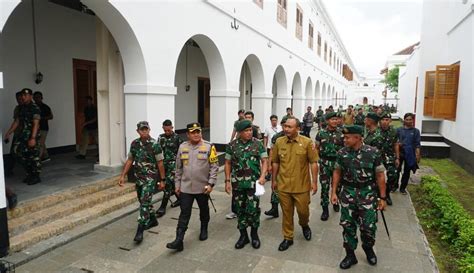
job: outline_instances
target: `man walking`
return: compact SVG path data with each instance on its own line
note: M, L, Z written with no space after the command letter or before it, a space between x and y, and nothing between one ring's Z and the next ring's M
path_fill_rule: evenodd
M278 124L278 118L275 114L270 116L271 125L265 129L264 138L264 146L266 149L268 154L270 153L271 145L272 147L272 143L271 141L273 136L279 132L282 131L282 127ZM265 177L268 181L271 177L271 167L270 170L267 168L268 173L266 177Z
M321 129L317 134L315 140L316 149L318 150L320 158L318 162L319 164L319 179L321 186L321 204L323 212L320 219L323 221L327 221L329 217L329 208L330 189L337 152L343 147L344 143L342 131L337 127L338 119L335 112L329 112L325 117L327 124L326 129ZM340 208L338 204L334 204L333 207L334 211L338 212Z
M75 157L78 159L85 159L86 157L88 147L89 143L89 138L92 137L98 142L98 124L97 109L93 102L93 98L90 96L86 96L86 105L84 109L84 113L85 121L82 127L82 135L81 142L79 148L79 154Z
M236 125L237 127L238 122L239 122L244 119L245 110L244 109L240 109L238 112L238 118L235 122L234 120L233 131L231 136L231 140L230 141L234 140L237 134Z
M396 189L398 185L398 174L397 169L400 163L399 159L400 157L398 138L397 131L390 124L392 120L390 113L386 112L381 116L380 125L380 145L377 145L377 149L381 152L383 163L386 169L387 176L386 195L387 200L386 201L388 205L394 204L390 197L390 191Z
M212 191L217 179L217 174L219 167L217 153L214 145L202 139L201 128L200 123L191 123L187 125L187 131L188 140L180 145L176 159L175 191L180 197L180 205L181 211L178 222L176 233L176 237L174 241L166 245L167 248L182 251L184 248L183 242L185 233L190 219L194 200L199 204L201 227L199 238L202 241L207 240L208 236L208 224L210 219L209 212L209 195Z
M287 119L284 128L286 137L282 137L277 140L273 149L272 158L273 171L272 178L272 183L279 192L280 202L283 214L282 226L284 239L278 249L285 252L293 243L294 227L293 221L295 206L299 219L299 223L302 228L304 236L306 240L311 240L311 230L309 226L309 216L310 190L314 196L317 191L317 182L318 170L317 165L318 155L310 139L299 135L298 131L300 127L300 123L298 119L291 117ZM311 177L310 174L310 166L311 168Z
M179 135L175 133L173 129L174 129L171 120L166 119L163 123L162 126L164 133L159 136L159 142L161 147L163 151L164 158L163 163L165 171L165 185L163 197L160 208L157 211L157 217L159 218L166 214L166 208L171 196L174 194L177 200L171 204L171 207L175 207L179 206L179 196L175 192L175 183L176 157L179 147L183 142Z
M415 115L412 113L406 113L404 116L404 123L403 127L398 128L397 131L399 142L400 148L400 163L398 169L398 175L402 170L403 165L403 172L400 187L400 191L403 195L407 194L406 188L408 184L410 177L410 173L412 170L414 174L417 169L418 169L418 165L421 159L421 138L420 131L414 127L414 119ZM396 191L398 186L391 191Z
M36 91L33 96L33 98L36 104L40 109L41 114L40 125L40 136L41 134L40 141L40 157L42 162L51 161L47 150L46 144L46 140L48 133L49 129L49 125L48 121L53 119L53 114L49 106L43 102L43 95L40 91Z
M385 169L380 154L376 148L363 144L362 139L363 130L360 126L354 125L343 128L345 147L338 151L333 178L331 201L334 204L340 202L342 206L340 224L343 228L343 243L346 253L346 257L340 262L340 269L347 269L358 263L357 259L354 252L357 247L358 242L357 233L357 226L359 226L363 249L366 254L367 260L370 265L375 265L378 261L373 249L375 242L377 215L377 210L382 210L386 207L385 198ZM337 189L339 185L343 185L340 193L338 196Z
M258 234L258 229L260 225L260 216L259 197L255 195L257 183L264 185L267 166L267 160L268 156L266 150L261 142L252 136L252 123L248 120L243 120L236 126L239 133L239 137L227 145L225 157L225 190L229 195L232 190L232 197L237 210L238 222L237 226L240 232L240 237L235 245L235 249L240 249L250 242L248 235L247 228L251 226L251 231L252 247L256 249L260 248L260 240Z
M306 137L310 138L310 133L313 126L314 120L314 114L311 112L312 108L313 107L309 106L307 108L307 112L304 114L303 119L303 133Z
M147 121L140 121L137 125L137 131L139 138L135 139L131 144L127 160L124 166L119 182L119 186L123 186L126 176L132 165L134 166L134 171L137 195L140 205L137 231L133 241L140 244L143 240L143 231L158 225L157 219L151 203L154 190L156 186L156 177L160 174L162 183L158 182L159 187L163 190L165 179L164 175L165 171L163 165L163 155L162 150L158 142L150 136L150 127Z

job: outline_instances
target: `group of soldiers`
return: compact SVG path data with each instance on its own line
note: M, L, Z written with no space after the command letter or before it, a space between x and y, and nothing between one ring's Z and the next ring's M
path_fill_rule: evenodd
M343 114L339 111L328 111L322 116L324 123L318 118L321 106L315 117L308 114L303 117L304 123L293 116L290 107L280 123L282 127L277 127L278 116L271 115L272 128L281 128L279 132L274 131L269 141L267 133L263 142L260 128L253 123L254 115L251 111L238 111L239 119L235 122L231 141L226 145L224 169L226 193L232 194L232 210L236 215L240 236L234 247L239 250L249 244L257 250L261 244L258 230L260 226L260 198L257 194L257 187L271 181L272 186L271 207L265 214L274 218L279 217L278 203L283 212L282 231L284 238L277 249L284 251L293 245L295 207L304 238L309 241L312 236L309 220L309 206L311 198L318 190L318 178L321 186L321 221L328 220L330 203L335 212L341 212L340 224L343 228L343 245L347 254L340 264L341 269L347 269L358 262L354 252L358 243L357 230L358 226L363 247L369 264L374 265L378 262L374 249L378 211L393 203L389 194L398 188L398 169L400 162L400 153L396 129L390 126L391 114L387 112L380 114L370 111L364 113L364 127L356 124L355 114L350 119L344 116L352 114L352 106ZM219 165L215 146L202 138L202 129L199 123L187 124L187 141L182 141L174 131L170 120L164 120L163 125L164 133L156 140L150 136L150 126L145 120L137 124L138 138L132 142L129 154L119 184L123 185L127 174L133 165L137 194L140 204L137 232L134 239L138 243L143 241L143 231L158 225L158 218L165 214L167 205L173 195L177 200L173 206L180 206L181 210L174 240L165 246L181 252L184 248L184 236L190 220L193 201L197 201L200 211L201 226L199 240L206 240L208 236L210 194L216 184ZM321 124L314 142L306 136L305 127L309 127L309 117ZM165 193L160 207L155 214L150 201L157 186Z

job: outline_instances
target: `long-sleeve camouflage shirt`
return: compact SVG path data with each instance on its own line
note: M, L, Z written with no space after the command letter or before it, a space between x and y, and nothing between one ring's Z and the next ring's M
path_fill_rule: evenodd
M130 150L128 154L128 158L133 161L134 173L136 180L137 185L142 185L147 182L151 180L157 180L159 173L157 165L157 162L163 160L163 155L162 150L158 142L151 137L144 141L139 138L136 139L131 143Z

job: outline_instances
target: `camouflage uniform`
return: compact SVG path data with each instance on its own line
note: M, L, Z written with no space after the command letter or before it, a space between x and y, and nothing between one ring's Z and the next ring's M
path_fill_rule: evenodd
M320 159L318 163L320 167L319 178L321 186L321 206L325 207L329 205L329 191L332 179L337 152L344 146L343 140L344 136L342 132L339 128L334 128L336 129L332 131L327 129L323 129L318 132L315 139L318 146L319 144L319 153Z
M377 206L376 173L385 171L380 153L376 148L363 144L359 150L355 150L345 147L340 150L337 154L335 168L341 170L341 182L342 188L339 197L340 202L342 206L340 224L343 228L343 234L344 248L351 250L355 250L358 244L357 231L357 225L359 225L363 247L372 247L375 243L377 215Z
M363 114L357 114L356 116L355 114L354 120L354 124L357 125L364 126L365 115Z
M132 142L128 156L129 159L133 161L135 181L136 185L137 197L140 203L140 213L138 219L139 224L146 226L148 226L150 222L150 217L154 217L155 214L151 203L154 190L156 186L156 182L159 172L157 166L157 162L163 159L163 155L162 150L158 142L154 139L151 137L143 143L140 138L136 139Z
M379 148L379 146L382 141L382 137L380 131L381 130L377 127L375 130L371 131L366 128L365 131L364 138L363 143L364 141L364 144L377 148Z
M324 116L324 111L320 109L318 109L316 113L316 121L319 125L323 120Z
M159 142L162 149L163 150L164 160L163 162L165 170L165 183L166 183L164 191L164 198L168 198L175 193L175 180L174 182L176 167L176 157L179 147L183 141L178 134L174 133L170 136L165 135L167 134L161 134L159 137Z
M35 147L31 148L28 145L28 141L32 135L33 123L34 120L40 120L40 110L38 106L32 102L29 104L21 105L18 112L19 128L18 133L13 143L13 150L17 159L24 167L28 178L32 178L39 177L41 171L40 148L40 139L39 126L38 128L38 132L36 136L36 143Z
M377 146L381 153L383 163L387 171L387 191L396 189L398 186L398 174L397 169L395 165L395 153L393 148L394 144L398 142L398 136L396 130L391 126L386 130L380 129L380 142Z
M261 211L259 207L259 197L255 195L255 184L260 176L260 163L262 158L267 158L268 156L266 150L261 141L260 141L255 138L253 138L245 143L240 139L234 140L227 145L226 150L225 159L231 161L232 171L231 181L234 201L236 206L236 212L238 216L238 230L246 229L248 227L258 228L260 224L260 215Z
M279 204L279 199L278 190L274 191L275 190L272 190L271 199L271 204ZM273 136L271 140L272 146L275 145L277 139L281 137L285 136L285 135L284 131L280 131Z

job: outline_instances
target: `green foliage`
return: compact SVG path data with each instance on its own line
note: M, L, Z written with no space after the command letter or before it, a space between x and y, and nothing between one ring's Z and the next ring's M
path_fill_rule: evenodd
M450 245L450 249L456 256L461 257L458 261L459 269L463 272L474 272L474 221L467 212L455 198L441 184L439 177L435 176L424 176L422 179L422 190L425 195L426 208L421 214L422 217L428 219L427 224L428 228L436 230L441 235L441 239Z
M399 68L397 65L395 68L391 69L385 74L385 78L382 82L386 84L388 90L389 90L392 92L398 92L399 76Z

